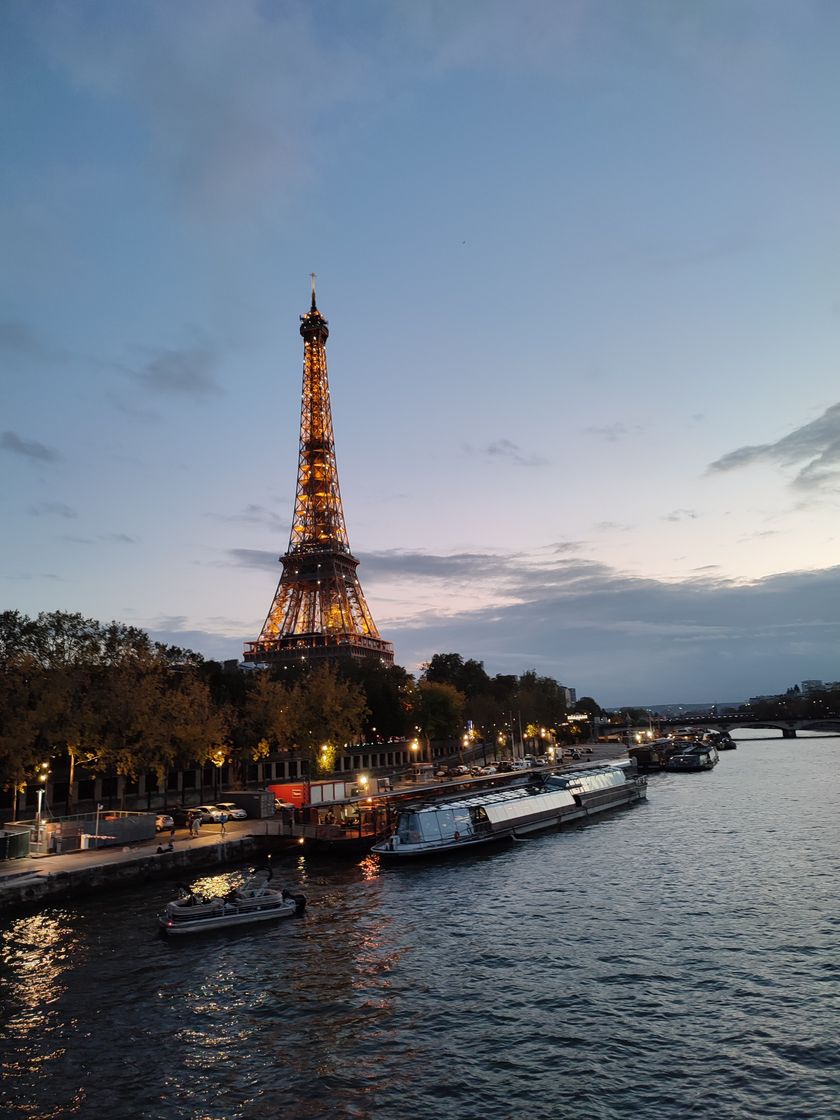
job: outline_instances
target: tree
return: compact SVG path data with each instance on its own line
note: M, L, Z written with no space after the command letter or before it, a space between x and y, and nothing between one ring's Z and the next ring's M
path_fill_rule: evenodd
M293 686L288 695L288 733L290 741L303 750L313 765L322 759L322 746L327 748L324 768L330 769L335 748L359 737L367 711L363 691L359 686L341 678L333 665L325 664L313 667L307 677Z
M431 753L430 746L432 739L440 739L459 735L463 724L464 696L450 684L420 680L412 691L410 698L412 719L425 741L426 753L429 758Z

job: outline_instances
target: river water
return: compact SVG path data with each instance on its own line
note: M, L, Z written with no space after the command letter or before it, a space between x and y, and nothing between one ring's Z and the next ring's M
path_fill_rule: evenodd
M840 738L802 738L795 741L743 741L710 773L651 775L648 802L573 828L439 865L381 870L372 858L352 866L289 856L276 862L276 878L305 891L311 901L303 919L169 943L156 934L155 915L174 891L160 883L3 919L0 979L3 1119L253 1120L257 1118L363 1120L672 1120L676 1118L820 1120L840 1117L840 920L837 902L840 787ZM204 881L217 890L230 880L229 874Z

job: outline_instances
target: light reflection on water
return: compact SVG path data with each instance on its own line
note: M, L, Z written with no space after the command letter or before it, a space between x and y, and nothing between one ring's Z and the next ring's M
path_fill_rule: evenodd
M3 1002L4 1118L80 1117L251 1120L264 1117L552 1120L697 1117L732 1120L756 1117L819 1120L840 1116L836 1024L840 1007L836 873L840 739L740 744L709 774L651 776L648 804L606 816L589 825L447 864L381 870L374 857L344 867L296 853L274 863L277 884L305 890L310 901L304 918L168 944L155 934L155 917L175 886L149 886L5 921L0 990ZM202 876L201 889L225 894L237 875Z

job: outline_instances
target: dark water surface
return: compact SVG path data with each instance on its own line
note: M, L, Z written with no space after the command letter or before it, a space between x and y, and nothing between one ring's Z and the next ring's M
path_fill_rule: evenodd
M373 859L355 866L288 858L277 877L306 891L311 903L304 919L168 944L156 934L155 914L174 891L159 884L3 920L0 977L3 1120L62 1118L209 1120L335 1118L496 1120L734 1118L840 1118L840 917L838 913L840 737L794 741L741 742L711 773L651 776L648 802L591 823L454 862L381 871Z

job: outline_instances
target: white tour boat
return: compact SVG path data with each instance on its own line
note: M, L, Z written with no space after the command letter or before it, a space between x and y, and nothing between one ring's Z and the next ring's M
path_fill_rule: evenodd
M590 816L602 811L641 800L646 797L647 778L628 774L623 766L604 765L567 773L537 776L526 786L490 790L408 807L400 812L395 833L371 849L385 860L401 861L463 850L502 839L509 839Z
M302 894L295 894L285 889L275 890L269 886L272 874L270 869L261 869L225 897L204 899L196 895L191 888L181 885L181 897L168 903L165 910L159 917L160 926L167 935L182 935L291 917L302 914L306 905L306 897Z

